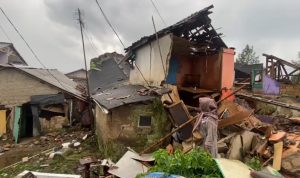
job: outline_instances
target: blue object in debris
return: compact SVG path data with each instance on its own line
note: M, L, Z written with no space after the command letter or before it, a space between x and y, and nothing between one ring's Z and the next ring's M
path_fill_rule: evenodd
M169 175L168 173L158 172L152 172L154 173L150 173L143 178L184 178L186 177L175 175Z

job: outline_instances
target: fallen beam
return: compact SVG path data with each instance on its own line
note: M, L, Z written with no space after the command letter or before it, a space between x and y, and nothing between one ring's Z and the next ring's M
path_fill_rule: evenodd
M295 110L300 111L300 107L295 106L282 102L274 100L264 98L251 95L244 94L238 93L237 92L236 96L243 98L257 101L273 105L282 107Z

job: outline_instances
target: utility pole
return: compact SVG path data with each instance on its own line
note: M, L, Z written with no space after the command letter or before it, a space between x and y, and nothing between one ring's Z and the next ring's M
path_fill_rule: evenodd
M88 72L86 56L85 50L85 46L83 32L83 28L84 24L81 17L81 12L79 8L78 9L78 19L80 26L81 35L82 41L83 54L85 67L86 75L87 91L88 108L89 116L92 122L92 123L91 124L93 129L93 127L94 123L93 124L94 120L93 118L92 107L91 98L89 86L89 81Z

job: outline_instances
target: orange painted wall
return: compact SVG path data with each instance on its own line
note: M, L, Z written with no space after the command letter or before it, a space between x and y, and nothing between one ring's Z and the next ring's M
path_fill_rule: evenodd
M233 87L234 77L234 50L232 49L223 49L222 56L222 70L221 68L222 73L221 78L222 76L221 85L221 89L225 87L228 89L231 89Z

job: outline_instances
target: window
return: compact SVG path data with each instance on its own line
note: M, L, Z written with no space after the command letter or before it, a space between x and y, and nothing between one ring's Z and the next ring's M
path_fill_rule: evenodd
M140 116L138 123L138 127L151 127L152 119L152 117L150 116Z

